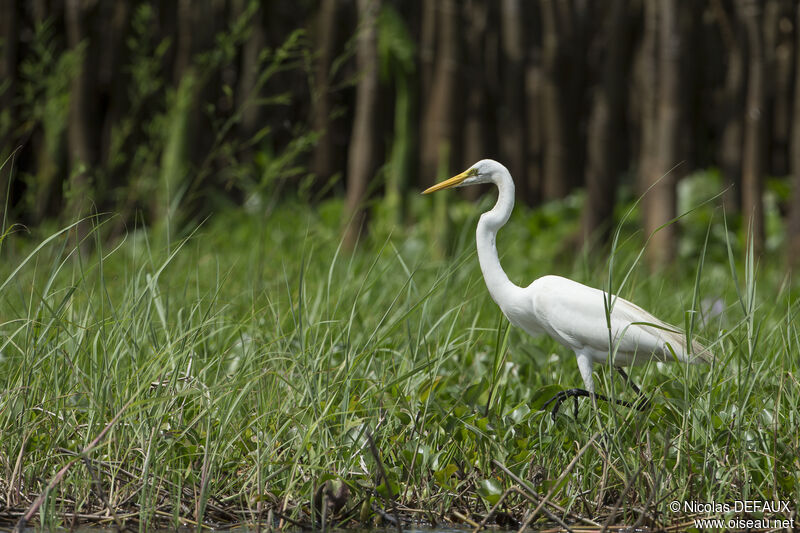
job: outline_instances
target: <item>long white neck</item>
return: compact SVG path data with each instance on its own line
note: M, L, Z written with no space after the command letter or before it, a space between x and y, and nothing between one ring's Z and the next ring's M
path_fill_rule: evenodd
M494 301L502 308L519 288L511 282L501 266L496 247L496 236L499 229L506 224L514 207L515 197L515 189L513 181L507 170L503 168L502 172L495 172L493 180L498 189L498 198L494 208L483 214L478 221L476 235L477 251L480 265L487 287Z

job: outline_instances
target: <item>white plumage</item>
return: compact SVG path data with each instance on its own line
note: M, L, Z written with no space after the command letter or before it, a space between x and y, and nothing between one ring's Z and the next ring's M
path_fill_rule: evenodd
M611 317L611 339L614 347L609 348L609 333L604 292L565 278L553 275L543 276L524 288L511 282L501 267L496 247L496 233L508 221L514 205L514 183L507 168L494 160L485 159L480 161L464 172L426 190L425 194L448 188L483 183L494 183L498 189L498 198L494 208L480 216L476 233L477 252L483 276L491 296L512 324L533 335L545 333L561 344L575 352L579 369L585 385L587 394L566 394L571 396L596 394L591 370L594 363L606 363L610 353L614 353L614 366L618 367L640 364L651 360L667 362L678 361L688 363L707 362L711 352L694 340L690 351L687 346L686 337L679 329L660 320L634 304L621 298L613 298ZM560 398L556 408L567 395Z

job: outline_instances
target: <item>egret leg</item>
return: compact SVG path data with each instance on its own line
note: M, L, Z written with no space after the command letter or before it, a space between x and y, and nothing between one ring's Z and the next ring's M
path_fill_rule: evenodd
M600 394L590 392L584 389L579 389L575 388L561 391L545 402L542 408L545 409L553 402L554 406L551 412L551 418L555 421L557 413L561 405L567 398L571 397L575 399L575 415L577 420L577 397L589 397L595 400L600 400L639 410L643 409L627 401L618 399L612 399Z
M643 411L649 409L650 405L649 398L641 392L640 388L631 380L626 372L620 367L615 366L616 370L620 373L625 383L627 383L636 393L639 397L639 400L632 407L638 410Z

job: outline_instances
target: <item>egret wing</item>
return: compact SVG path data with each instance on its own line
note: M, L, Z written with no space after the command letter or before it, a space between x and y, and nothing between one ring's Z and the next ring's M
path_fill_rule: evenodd
M609 333L604 292L558 276L545 276L530 286L535 313L543 327L558 341L574 350L591 353L598 357L609 352ZM627 364L654 358L661 361L688 360L685 336L680 329L661 320L627 300L615 297L611 314L611 334L620 363ZM696 341L693 345L693 352L699 353L706 349Z
M654 339L656 344L652 346L653 353L660 353L667 361L677 356L680 361L693 362L695 358L700 360L696 362L708 362L711 356L710 351L698 341L693 339L691 352L687 348L687 338L685 332L677 327L659 319L630 301L618 297L613 300L613 307L612 316L617 327L631 329L636 328L637 332L645 333Z

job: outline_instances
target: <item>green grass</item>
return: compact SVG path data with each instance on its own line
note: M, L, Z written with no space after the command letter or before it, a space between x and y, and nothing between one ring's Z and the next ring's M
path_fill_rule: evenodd
M644 413L582 402L577 422L566 403L555 423L539 406L556 391L582 385L573 354L548 338L533 339L509 326L487 294L474 253L474 226L481 207L466 203L450 204L450 250L432 250L428 224L377 230L352 255L339 250L339 203L331 202L314 209L286 204L267 214L220 213L181 239L168 240L137 228L110 245L100 238L106 218L78 244L75 230L29 234L17 227L3 238L0 258L0 524L12 525L63 466L78 458L47 494L38 516L44 526L70 524L74 519L135 523L143 531L153 525L215 525L272 520L309 525L317 489L329 480L343 480L350 494L342 508L326 511L326 520L349 526L374 524L397 514L430 523L480 521L506 488L519 485L496 462L567 511L544 508L572 523L579 514L597 522L667 526L692 518L668 509L669 501L800 500L798 288L774 264L753 260L712 210L681 222L695 231L685 231L678 265L652 276L634 262L644 242L632 224L623 226L612 272L615 288L631 268L621 293L670 323L691 324L694 334L712 344L717 357L712 366L651 365L630 372L652 399L653 409ZM518 211L497 239L503 263L513 281L523 285L546 273L558 273L600 288L608 282L608 261L572 252L561 245L577 224L580 206L572 200L530 212ZM500 522L515 528L536 506L515 492L500 504ZM631 395L608 369L596 370L604 394ZM118 414L119 418L95 448L82 452ZM411 209L421 213L426 204L417 199ZM372 435L382 468L368 443Z

